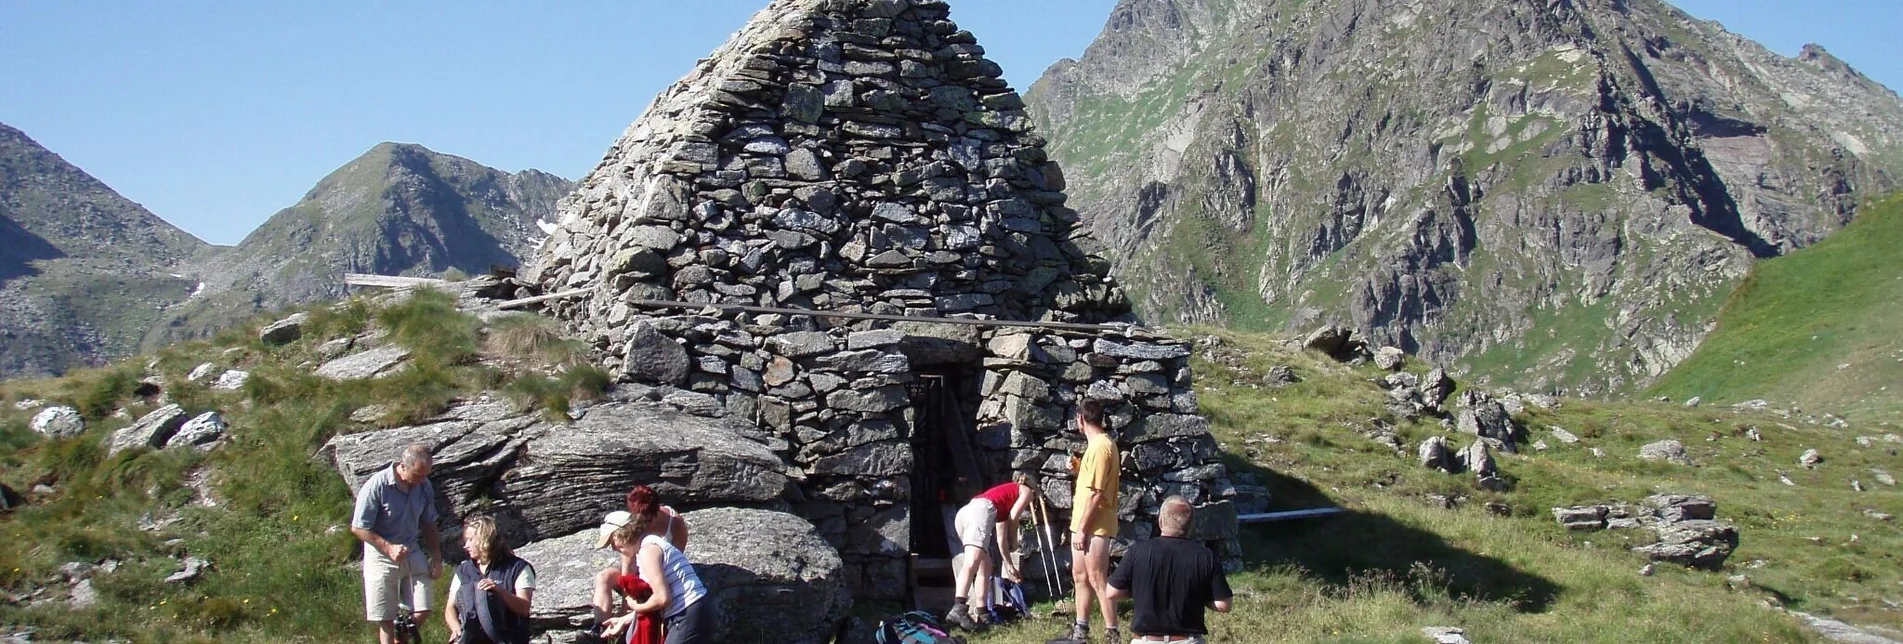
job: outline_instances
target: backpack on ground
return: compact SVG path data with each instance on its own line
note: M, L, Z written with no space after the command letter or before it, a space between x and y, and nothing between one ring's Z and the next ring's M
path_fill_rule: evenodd
M1004 624L1024 618L1030 614L1030 608L1020 584L1004 578L995 576L990 578L991 588L986 607L992 624Z
M912 611L899 616L891 617L881 621L875 635L878 644L964 644L964 639L950 634L931 614L921 611Z

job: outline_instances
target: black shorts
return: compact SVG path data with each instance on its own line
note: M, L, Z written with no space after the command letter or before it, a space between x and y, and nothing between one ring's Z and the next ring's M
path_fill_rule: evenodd
M665 619L666 633L665 644L710 644L714 642L715 617L712 596L704 596L687 606L679 615Z

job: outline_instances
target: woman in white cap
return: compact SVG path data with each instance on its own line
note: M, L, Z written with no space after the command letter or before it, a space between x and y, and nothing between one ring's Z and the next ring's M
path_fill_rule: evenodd
M613 638L631 627L640 619L658 617L665 623L665 644L694 644L712 641L715 615L706 588L690 561L668 538L670 519L662 514L657 504L648 503L640 507L625 524L609 534L609 543L621 554L624 563L632 560L639 579L651 590L645 598L629 597L633 613L599 622L604 637Z

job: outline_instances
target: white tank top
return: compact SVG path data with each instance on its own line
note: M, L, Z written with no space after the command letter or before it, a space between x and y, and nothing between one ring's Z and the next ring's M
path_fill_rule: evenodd
M667 540L658 535L649 535L643 538L643 545L654 544L661 548L663 554L662 575L667 585L671 599L668 608L663 614L664 618L673 618L684 612L691 604L705 596L707 592L696 571L687 557Z

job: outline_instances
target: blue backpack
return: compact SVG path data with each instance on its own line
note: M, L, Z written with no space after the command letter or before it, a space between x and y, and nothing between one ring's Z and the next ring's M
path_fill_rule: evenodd
M1004 578L994 576L989 579L992 586L986 609L990 614L991 624L1002 624L1022 619L1030 614L1030 608L1021 586L1017 583Z
M875 634L875 638L878 644L964 644L964 639L953 636L928 613L921 611L914 611L882 620Z

